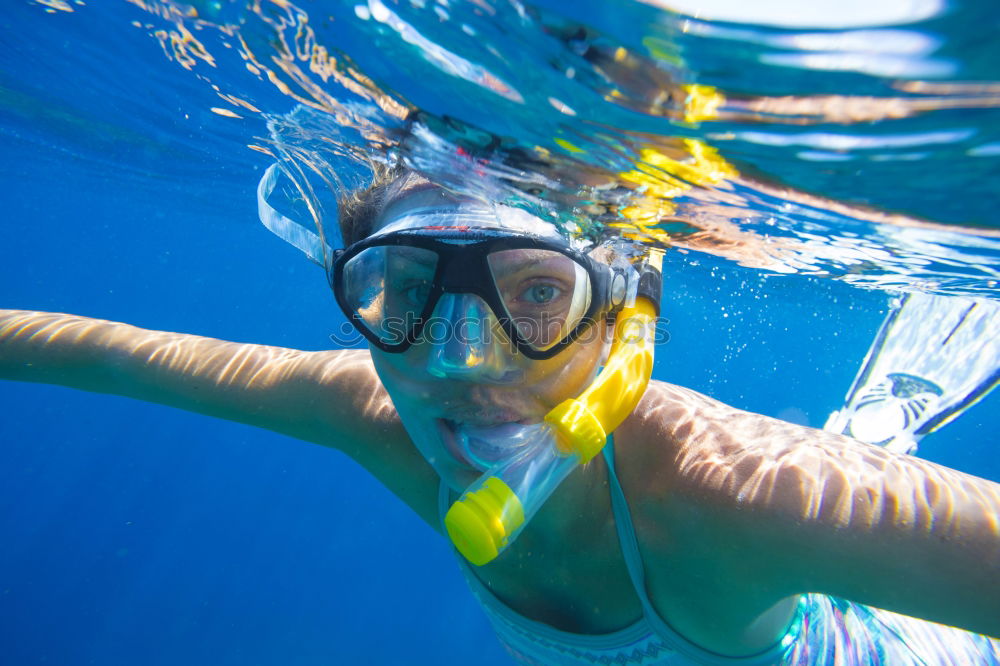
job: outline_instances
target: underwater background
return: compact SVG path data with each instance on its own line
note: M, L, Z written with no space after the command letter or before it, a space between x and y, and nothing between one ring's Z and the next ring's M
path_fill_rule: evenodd
M685 218L685 212L721 198L714 182L670 198L671 214L663 306L669 340L658 349L654 378L690 387L740 408L819 427L840 406L898 288L997 299L1000 144L998 12L990 1L901 3L914 15L863 16L863 2L808 18L777 2L763 3L787 24L755 27L751 16L696 17L641 3L490 3L200 2L9 0L0 13L0 307L68 312L151 328L302 349L326 349L343 323L321 271L257 222L256 183L277 154L269 125L302 103L344 127L329 160L376 146L432 173L448 173L457 147L477 158L495 182L539 208L582 209L551 175L562 168L574 186L621 173L683 139L708 142L752 180L732 189L718 220ZM5 381L0 384L0 658L3 664L509 664L442 539L355 464L337 452L247 427L131 400ZM1000 482L1000 459L992 445L1000 423L1000 394L993 394L920 444L920 456ZM653 69L656 81L708 84L743 102L722 121L694 121L629 77ZM726 250L719 219L735 225L724 233L787 239L773 255L746 257ZM767 111L759 100L835 96L848 113ZM626 192L595 188L585 204L615 213L656 188L642 182ZM305 25L316 28L308 54L284 53L275 35L302 34ZM793 211L780 207L779 186L823 197ZM832 202L909 219L858 218ZM872 111L867 100L892 95L893 112ZM324 44L338 64L325 70L314 44ZM576 87L557 87L569 67ZM629 66L619 72L592 51ZM666 242L656 229L640 228L653 241Z

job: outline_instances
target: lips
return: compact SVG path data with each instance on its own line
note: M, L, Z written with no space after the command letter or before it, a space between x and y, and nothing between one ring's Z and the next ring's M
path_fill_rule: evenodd
M463 426L485 428L514 423L519 423L526 420L523 413L508 407L490 406L462 405L464 406L449 406L442 418Z
M487 427L510 423L527 423L539 421L548 410L531 391L504 389L478 384L466 384L455 382L449 382L427 397L425 404L426 408L437 417L465 426L478 426Z

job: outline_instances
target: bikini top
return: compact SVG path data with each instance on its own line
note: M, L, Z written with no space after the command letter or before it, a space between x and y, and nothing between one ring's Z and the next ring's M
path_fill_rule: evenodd
M728 657L711 652L694 644L673 630L659 615L652 605L646 592L644 570L628 505L615 471L613 441L610 437L604 453L608 468L612 505L620 544L633 586L642 606L642 616L632 625L608 634L589 635L566 632L520 615L500 601L473 573L469 564L459 555L460 565L471 589L484 609L502 643L519 663L541 666L595 665L600 664L650 666L680 666L689 664L729 666L765 666L780 662L788 640L782 640L763 652L745 657ZM449 488L442 482L439 494L439 514L443 517L450 504Z

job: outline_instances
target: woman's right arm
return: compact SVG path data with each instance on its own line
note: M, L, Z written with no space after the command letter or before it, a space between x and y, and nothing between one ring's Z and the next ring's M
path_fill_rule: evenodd
M142 329L125 324L64 314L0 309L0 379L47 383L144 400L272 430L296 438L340 449L359 462L434 525L436 521L436 477L409 441L388 396L377 377L367 351L349 350L314 352L231 342L198 336Z

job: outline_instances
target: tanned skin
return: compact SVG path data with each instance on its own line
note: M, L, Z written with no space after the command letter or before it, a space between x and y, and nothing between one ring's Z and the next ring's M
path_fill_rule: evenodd
M641 403L615 434L616 468L632 512L653 604L668 623L688 639L720 654L743 655L767 648L784 632L799 593L820 592L993 636L1000 636L1000 485L921 460L820 431L741 411L681 387L652 381ZM339 450L356 460L439 531L437 500L440 478L411 443L367 351L308 352L141 329L124 324L54 313L0 310L0 379L48 383L140 399L252 425ZM601 634L625 627L642 615L618 545L604 459L600 456L566 480L508 551L476 572L515 611L567 631ZM568 349L570 362L592 363L592 354ZM569 397L579 387L566 385L563 397L554 388L545 400Z

